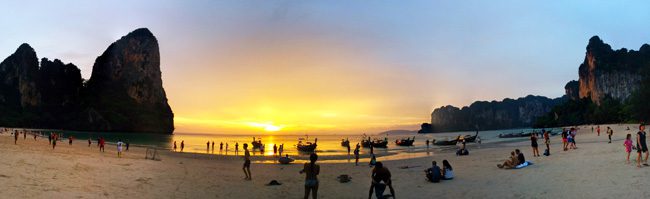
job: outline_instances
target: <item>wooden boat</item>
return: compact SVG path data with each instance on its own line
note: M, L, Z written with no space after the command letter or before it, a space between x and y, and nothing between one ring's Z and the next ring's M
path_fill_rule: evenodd
M303 152L314 152L317 146L317 139L315 139L314 143L309 142L305 142L299 141L299 143L295 146L297 146L297 150Z
M441 141L443 140L437 141L439 140L434 140L433 143L435 145L443 146L456 145L458 141L458 139L453 139L455 140Z
M375 148L387 148L388 141L386 140L377 140L373 141L369 144L371 145Z
M526 137L530 137L532 133L528 133L520 132L522 133L517 133L503 134L499 134L498 138L513 138Z
M396 145L401 146L413 146L414 140L415 142L415 137L412 138L414 139L409 139L411 138L396 140L395 143Z
M478 135L478 130L474 136L469 135L465 135L464 140L467 142L475 142Z

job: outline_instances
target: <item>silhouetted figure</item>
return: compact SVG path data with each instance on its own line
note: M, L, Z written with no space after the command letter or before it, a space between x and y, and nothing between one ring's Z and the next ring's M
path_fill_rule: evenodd
M173 146L173 151L176 152L177 148L177 143L178 142L174 141Z
M88 147L90 147L92 143L90 136L88 139Z
M129 147L130 143L129 140L126 140L125 144L126 148L125 152L126 151L129 151Z
M184 140L182 140L180 146L180 147L181 150L179 151L183 152L184 148Z
M99 143L100 151L104 152L105 150L104 151L105 143L105 138L101 137L99 141ZM55 140L56 142L56 139Z
M243 170L246 176L245 180L252 180L252 176L250 170L250 165L251 163L250 158L250 154L247 147L249 146L245 143L244 143L243 147L245 151L244 158L245 161L243 166ZM237 150L237 142L236 144L236 152Z
M316 153L312 153L310 156L310 163L305 163L303 168L304 169L300 171L301 174L304 173L306 174L305 183L305 192L304 197L305 199L309 198L310 191L312 194L312 198L316 199L318 190L319 182L317 176L319 175L320 169L320 165L315 164L318 158L318 157Z
M275 143L273 146L273 153L274 155L277 154L277 149L278 149Z
M223 149L223 142L221 142L220 145L220 151L224 150Z
M236 141L235 148L235 153L237 156L238 152L238 146L239 146L237 142Z
M392 197L395 197L395 192L392 186L391 174L389 170L383 166L382 162L377 162L375 168L372 169L372 173L371 176L372 180L371 185L369 192L369 198L371 198L374 190L376 198L384 198L383 193L385 190L386 186L388 186L390 190Z

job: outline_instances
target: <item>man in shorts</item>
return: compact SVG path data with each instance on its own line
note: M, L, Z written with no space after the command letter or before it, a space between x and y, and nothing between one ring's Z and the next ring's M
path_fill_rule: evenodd
M252 178L250 170L251 161L250 160L250 153L248 149L247 150L248 144L246 143L243 144L243 149L245 150L244 155L245 162L244 162L243 166L243 170L246 176L245 180L252 180Z

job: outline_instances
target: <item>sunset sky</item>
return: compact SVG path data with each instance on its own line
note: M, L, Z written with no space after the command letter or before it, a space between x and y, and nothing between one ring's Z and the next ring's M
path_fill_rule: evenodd
M578 66L583 61L587 40L595 34L615 48L637 49L644 43L650 43L650 4L645 1L557 1L253 1L236 0L204 1L187 0L167 1L80 1L19 1L1 2L0 9L0 57L10 56L21 43L29 43L40 56L75 63L81 70L84 78L89 78L94 60L115 40L139 27L148 27L160 41L162 80L175 116L176 132L211 133L346 133L376 132L394 129L418 129L420 123L429 121L429 115L434 108L446 105L464 106L476 100L497 100L520 97L530 94L558 97L564 94L564 83L578 78Z

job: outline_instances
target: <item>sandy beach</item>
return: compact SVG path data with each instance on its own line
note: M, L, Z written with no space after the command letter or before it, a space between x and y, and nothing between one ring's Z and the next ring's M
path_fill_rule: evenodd
M133 147L122 158L117 158L115 146L108 145L104 153L99 152L95 143L89 148L85 140L77 140L70 146L65 139L53 151L46 138L19 138L17 145L13 144L13 138L7 132L0 136L0 198L302 198L304 177L298 173L302 165L252 164L253 181L245 181L241 167L243 161L237 157L225 157L164 151L160 152L161 161L145 160L145 148ZM397 198L614 198L636 198L649 197L650 193L647 189L650 183L645 177L650 173L650 167L636 168L634 159L631 164L626 164L623 142L626 133L636 133L637 124L615 125L601 125L601 137L591 130L591 126L582 126L577 137L577 150L561 151L561 136L552 137L551 156L533 157L529 141L477 145L469 144L470 155L458 157L452 152L437 153L427 157L410 159L383 161L392 173ZM321 163L319 198L367 198L370 181L370 169L364 161L359 167L351 163ZM432 160L440 161L448 159L454 168L456 176L454 180L434 184L425 181L423 170L430 166ZM504 170L496 168L514 148L519 148L534 165L519 170ZM339 174L349 174L353 180L348 183L339 183L336 178ZM614 128L613 143L608 145L605 126ZM272 179L283 184L279 186L265 186ZM545 147L540 143L540 153ZM399 169L405 166L412 167L407 169ZM636 157L633 151L631 159Z

